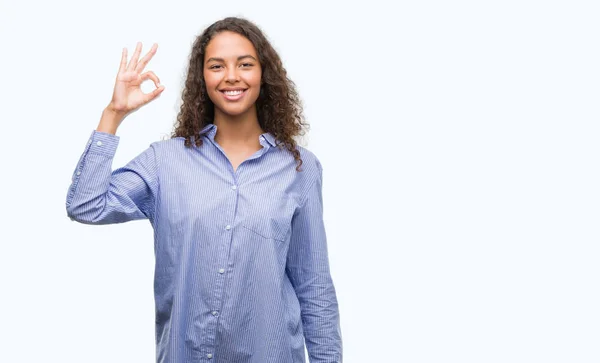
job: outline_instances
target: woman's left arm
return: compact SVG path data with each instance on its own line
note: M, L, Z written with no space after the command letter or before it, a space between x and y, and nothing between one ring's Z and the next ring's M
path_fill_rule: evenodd
M286 271L299 299L304 333L310 363L342 363L342 341L339 312L335 288L330 273L326 235L323 218L322 185L322 168L317 159L318 173L300 208L296 212L292 218L291 239L287 258Z

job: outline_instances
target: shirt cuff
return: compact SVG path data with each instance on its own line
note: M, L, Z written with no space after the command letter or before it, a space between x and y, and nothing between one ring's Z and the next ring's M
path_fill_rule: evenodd
M119 143L120 137L116 135L100 131L94 130L91 135L88 141L89 147L88 153L105 155L111 157L115 155L117 147Z

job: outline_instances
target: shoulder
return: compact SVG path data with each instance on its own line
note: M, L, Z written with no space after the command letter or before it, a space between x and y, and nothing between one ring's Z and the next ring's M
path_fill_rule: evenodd
M161 170L165 168L169 169L174 168L176 169L182 166L186 161L190 160L195 152L192 147L185 147L185 137L175 137L170 139L157 140L150 143L149 147L153 152L156 162Z
M185 138L181 137L173 137L175 138L171 138L162 140L158 140L151 143L150 146L156 149L163 149L176 148L184 145Z
M169 157L175 155L181 155L187 153L191 151L193 147L185 147L185 137L174 137L169 139L159 140L155 141L150 144L150 147L153 148L158 156Z
M297 145L297 149L300 153L300 158L302 159L301 172L297 173L298 177L301 181L300 182L299 204L303 205L313 189L319 189L322 183L322 178L323 170L321 162L317 154L313 151L303 146Z
M296 147L300 154L300 158L302 159L302 168L309 173L306 174L314 175L312 179L318 174L322 174L322 165L317 155L312 151L307 148L300 145L297 145Z

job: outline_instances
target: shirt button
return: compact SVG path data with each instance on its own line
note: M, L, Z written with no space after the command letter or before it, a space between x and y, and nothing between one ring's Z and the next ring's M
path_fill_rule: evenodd
M102 144L102 142L101 141L97 141L96 145L97 144L99 146L103 145Z
M88 144L91 144L92 142L91 138L88 142Z
M80 175L81 173L81 171L79 171L75 174Z
M231 228L230 224L229 226L228 224L225 228L227 229L225 230L230 230Z
M218 312L217 311L213 311L212 314L213 316L217 316L218 314Z
M218 273L219 272L221 274L222 274L226 271L224 270L226 269L223 268L219 269Z
M213 356L211 353L208 353L207 356L207 358L211 359Z
M237 188L236 184L235 186L234 184L231 188L234 190L238 189Z

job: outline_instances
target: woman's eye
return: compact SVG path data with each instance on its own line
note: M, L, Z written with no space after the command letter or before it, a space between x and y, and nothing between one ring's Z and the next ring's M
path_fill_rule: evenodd
M254 65L251 63L242 63L244 64L240 64L245 67L250 67ZM209 69L216 69L221 67L221 65L212 65L214 66L210 66Z

